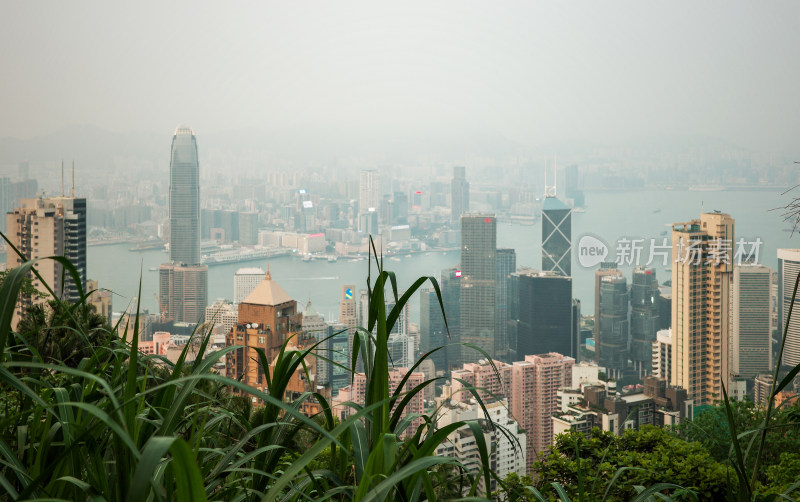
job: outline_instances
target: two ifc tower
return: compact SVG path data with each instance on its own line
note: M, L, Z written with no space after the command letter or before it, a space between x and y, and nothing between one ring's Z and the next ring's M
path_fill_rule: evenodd
M200 215L199 172L198 152L195 134L190 127L181 125L174 131L171 149L169 201L170 217L169 224L170 262L161 265L159 271L159 308L162 322L174 322L203 323L208 297L208 267L201 264L200 243Z

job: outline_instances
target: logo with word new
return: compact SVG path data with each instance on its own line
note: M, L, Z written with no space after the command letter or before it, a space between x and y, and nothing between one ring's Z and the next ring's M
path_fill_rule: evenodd
M605 260L609 253L608 247L603 241L596 237L591 235L583 235L580 239L577 247L578 261L583 268L590 268L596 266Z

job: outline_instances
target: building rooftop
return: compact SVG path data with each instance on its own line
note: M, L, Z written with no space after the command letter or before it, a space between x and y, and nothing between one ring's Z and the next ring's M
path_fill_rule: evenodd
M549 210L569 210L570 208L564 203L556 197L545 197L543 204L542 209L546 211Z
M271 278L270 273L268 269L264 279L245 299L242 303L261 305L274 306L293 301L292 297L275 282Z
M256 267L240 268L234 273L237 275L264 275L265 273L263 269Z

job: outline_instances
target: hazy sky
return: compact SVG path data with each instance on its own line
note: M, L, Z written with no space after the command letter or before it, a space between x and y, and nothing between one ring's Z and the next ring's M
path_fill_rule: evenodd
M793 2L473 2L133 2L68 2L8 1L0 12L0 136L27 137L50 133L71 124L94 124L113 131L171 131L180 123L189 123L199 134L252 127L265 130L287 127L330 127L340 131L486 131L526 143L576 139L609 142L674 135L703 135L757 148L796 149L800 136L800 2Z

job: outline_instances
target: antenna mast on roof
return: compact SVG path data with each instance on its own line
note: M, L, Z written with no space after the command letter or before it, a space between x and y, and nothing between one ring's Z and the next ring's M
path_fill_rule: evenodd
M75 196L75 190L74 192L75 186L75 182L74 184L75 178L74 161L73 159L72 166L72 186L71 195L73 199Z
M64 165L63 160L62 158L61 165L61 175L62 181L61 185L62 191L62 196L63 198L65 194L64 189Z

